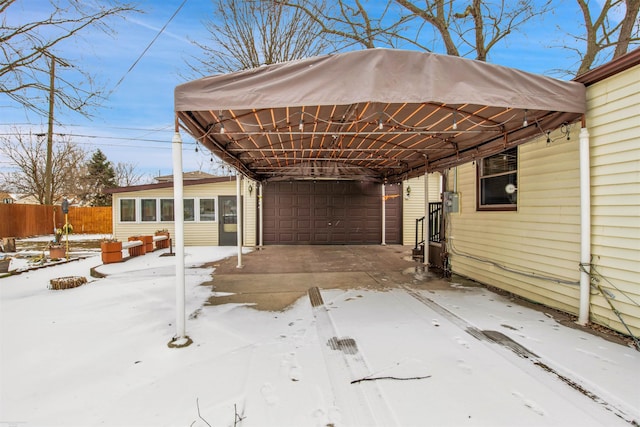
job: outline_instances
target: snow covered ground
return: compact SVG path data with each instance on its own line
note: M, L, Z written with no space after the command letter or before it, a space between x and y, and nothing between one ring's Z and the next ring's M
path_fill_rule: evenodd
M210 280L213 269L200 267L206 262L234 255L236 248L186 247L187 331L194 344L177 350L166 346L175 333L175 257L160 257L161 251L97 269L108 277L100 279L89 278L89 270L101 264L99 254L81 260L0 279L0 426L351 426L370 425L389 426L460 425L483 426L576 426L627 425L640 422L640 352L578 330L564 327L543 312L527 309L483 288L452 284L450 291L400 287L381 292L358 289L319 291L323 304L313 304L305 297L283 312L258 311L242 304L204 305L214 291L198 284ZM57 291L47 289L51 277L85 275L90 283L77 288Z

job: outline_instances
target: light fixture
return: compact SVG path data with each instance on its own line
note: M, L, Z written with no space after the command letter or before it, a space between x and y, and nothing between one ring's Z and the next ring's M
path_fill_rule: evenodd
M224 134L225 132L225 128L223 123L221 121L220 124L220 134Z
M250 185L248 187L249 194L250 196L252 195L253 187L250 183Z
M453 115L453 123L452 128L453 130L457 130L457 122L456 117L456 113L454 110Z
M528 126L527 115L527 111L529 111L525 109L524 112L524 114L523 127L527 127Z
M301 133L304 129L304 121L301 119L299 123L299 131L301 131Z
M383 123L381 119L378 119L378 128L379 130L383 130L384 126L383 127Z

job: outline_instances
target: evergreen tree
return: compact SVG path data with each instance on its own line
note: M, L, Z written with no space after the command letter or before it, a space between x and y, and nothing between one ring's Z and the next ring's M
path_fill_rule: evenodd
M112 198L112 194L105 194L103 190L117 187L116 175L112 164L106 157L99 148L92 156L90 160L87 164L87 173L85 177L86 190L83 199L88 202L91 206L111 206Z

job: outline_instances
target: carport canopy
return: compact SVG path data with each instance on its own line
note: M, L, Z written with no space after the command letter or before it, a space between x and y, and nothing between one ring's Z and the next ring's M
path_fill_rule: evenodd
M343 179L394 183L432 171L441 170L498 153L567 123L572 123L581 118L586 109L585 86L579 82L564 81L474 60L423 52L389 49L371 49L315 57L198 79L177 86L175 90L175 108L177 120L197 141L244 175L258 181L302 179Z

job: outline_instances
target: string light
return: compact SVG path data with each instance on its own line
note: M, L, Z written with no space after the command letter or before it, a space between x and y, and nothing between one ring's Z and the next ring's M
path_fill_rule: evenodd
M456 111L454 111L453 114L453 123L452 128L453 130L457 130L457 124L456 115Z
M383 126L384 128L383 124L382 119L378 119L378 128L379 130L383 130Z
M304 121L301 119L299 123L299 131L304 131Z
M525 109L524 112L524 114L523 127L527 127L528 126L527 115L527 111L529 111Z

